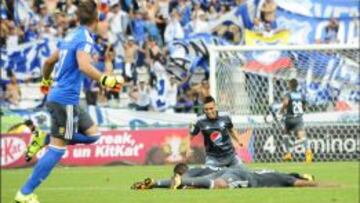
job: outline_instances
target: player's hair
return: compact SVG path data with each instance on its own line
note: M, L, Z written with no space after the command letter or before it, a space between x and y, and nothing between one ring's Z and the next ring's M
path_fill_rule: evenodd
M24 121L24 124L27 126L33 126L34 124L32 120L30 119L28 119Z
M77 12L77 16L79 20L81 25L89 25L96 21L98 17L97 6L95 1L93 0L82 0L84 1L80 1Z
M176 164L174 168L174 173L177 174L182 175L187 172L188 168L188 165L184 163L178 163L180 164Z
M205 104L213 102L215 103L215 99L211 96L208 96L203 99L203 103Z
M289 85L292 90L293 90L297 89L298 85L298 81L294 78L294 79L289 80Z

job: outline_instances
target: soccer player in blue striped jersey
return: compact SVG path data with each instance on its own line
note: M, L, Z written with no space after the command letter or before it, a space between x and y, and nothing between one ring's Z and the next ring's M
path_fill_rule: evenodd
M96 126L86 111L82 110L79 106L79 99L81 88L81 84L85 75L94 80L99 81L101 85L119 91L123 83L123 79L113 76L104 74L99 71L91 64L92 60L91 57L94 47L94 41L92 37L92 33L96 32L98 19L97 6L94 0L85 0L80 2L77 13L80 22L80 26L66 36L66 38L59 44L59 49L50 56L45 63L43 68L42 91L47 92L51 84L50 76L54 68L54 84L47 97L47 107L51 117L51 136L48 148L44 155L36 164L31 175L15 196L15 202L20 203L39 203L37 197L33 192L48 176L65 152L67 144L83 143L87 144L95 142L99 139L99 134ZM38 150L47 142L38 140L39 145ZM109 61L104 63L109 65Z

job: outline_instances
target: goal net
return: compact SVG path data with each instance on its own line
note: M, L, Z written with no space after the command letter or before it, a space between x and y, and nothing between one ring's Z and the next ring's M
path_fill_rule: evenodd
M242 133L249 137L241 139L245 142L244 148L254 161L280 161L283 153L282 134L283 122L275 116L279 108L282 97L287 90L287 80L294 78L298 80L300 90L306 99L307 105L304 117L305 130L314 154L315 161L346 160L355 160L359 158L360 146L359 112L360 92L360 80L359 53L358 46L340 45L320 45L290 46L281 45L277 46L210 46L210 84L211 94L216 98L219 110L229 112L233 117L233 121L241 132L250 132L252 133ZM301 145L297 145L295 137L292 135L294 144L292 150L295 160L302 160L304 150Z

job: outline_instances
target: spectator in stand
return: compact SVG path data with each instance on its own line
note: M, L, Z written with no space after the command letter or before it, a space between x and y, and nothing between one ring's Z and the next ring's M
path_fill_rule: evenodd
M61 12L60 10L56 10L55 15L55 19L54 28L57 30L56 35L58 37L63 38L67 32L68 27L68 20L65 12Z
M201 7L201 3L197 0L196 1L195 0L193 4L192 15L192 19L196 19L198 17L202 14L204 13L204 12Z
M156 15L158 12L159 8L158 1L154 0L147 0L146 8L145 8L147 12L148 16L148 17L152 22L156 22Z
M8 21L7 26L9 30L7 37L6 43L6 47L7 49L16 47L22 40L24 34L21 28L22 27L15 26L15 23L12 21Z
M224 3L222 4L220 4L220 8L219 13L220 16L224 15L231 10L230 6Z
M237 6L238 6L245 2L245 0L235 0L236 7Z
M40 5L40 10L39 14L41 19L40 20L43 25L54 25L54 20L52 16L49 12L47 6L43 3L41 4Z
M184 31L179 21L180 16L177 10L173 10L170 20L166 27L164 35L165 41L165 43L168 43L176 39L182 39L184 36Z
M253 23L252 31L259 33L263 33L265 30L264 24L259 18L255 17Z
M114 3L110 5L110 11L107 15L109 24L110 26L109 35L109 39L111 43L116 44L120 44L126 40L125 36L126 30L128 26L129 21L129 17L127 13L124 12L121 8L120 4L116 1Z
M38 23L32 22L24 32L24 42L23 40L24 44L26 42L30 42L35 40L38 39L39 35L38 30L39 26L36 24Z
M260 18L262 22L264 22L265 27L269 27L272 29L276 29L276 13L277 5L274 0L265 0L265 1L262 5L260 11Z
M132 36L129 36L125 44L124 45L124 63L125 61L124 75L125 79L127 82L136 80L136 69L135 65L137 53L139 49L140 48L136 45L135 40Z
M211 5L208 10L208 20L210 23L216 20L220 17L218 12L215 7L216 6Z
M177 103L175 108L175 112L182 113L190 113L192 110L194 105L193 98L193 93L190 89L186 89L179 94Z
M17 79L14 73L9 71L10 83L6 85L6 89L5 96L6 100L10 103L10 105L18 106L20 102L21 98L21 91L17 81Z
M135 16L132 20L131 22L131 26L132 32L137 44L141 47L143 44L145 40L146 36L146 27L145 23L144 16L145 11L136 11Z
M169 2L171 1L167 0L157 0L159 9L158 13L160 17L161 15L164 19L168 19L169 17Z
M182 26L186 26L191 20L191 8L192 6L190 1L183 0L179 0L177 7L178 10L180 15L181 15L181 18L180 22Z
M136 107L134 108L138 111L148 111L150 108L151 100L150 93L151 89L149 85L144 80L140 80L138 85L134 86L129 93L129 95L133 102L130 105L130 107Z
M147 43L146 52L146 57L147 62L150 66L153 65L155 59L161 57L161 51L156 40L154 38L150 37L149 38Z
M210 96L210 88L209 81L207 79L203 79L200 84L196 85L194 89L199 95L199 98L201 102L207 97Z
M339 25L338 20L337 22L336 18L331 18L329 21L328 25L325 28L325 33L324 42L328 44L339 43L338 37Z
M144 15L146 30L149 38L150 38L154 39L157 43L157 44L161 46L162 44L162 38L160 34L160 32L154 20L155 19L150 18L148 14L149 13L145 13Z
M2 16L1 15L0 24L0 47L4 47L6 44L8 34L9 36L10 31L8 25L8 20Z
M191 23L192 24L193 32L194 33L200 33L204 32L207 28L208 27L208 23L206 17L206 13L201 10L197 10L198 13L194 15L194 18Z
M178 84L177 80L175 76L170 76L170 84L167 91L166 96L168 104L168 105L170 108L174 108L176 106L177 102L178 88Z
M221 9L221 4L219 0L210 0L208 4L207 3L207 8L209 11L212 6L214 10L218 13Z
M69 22L70 21L76 20L77 17L76 16L77 8L75 4L74 6L73 0L66 0L66 9L61 11L65 11L67 16L69 18Z
M120 101L120 92L112 91L111 89L106 91L105 95L107 100L108 101L110 106L115 107L117 106ZM113 61L114 55L113 50L111 47L109 52L110 52L107 56L108 58L112 58L113 59L108 59ZM112 72L112 70L109 70L105 72L113 73ZM106 66L108 67L113 67L112 63L111 65Z

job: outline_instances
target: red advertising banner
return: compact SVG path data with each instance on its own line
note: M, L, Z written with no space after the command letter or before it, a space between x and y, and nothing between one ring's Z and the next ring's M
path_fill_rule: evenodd
M161 164L176 163L185 161L185 152L187 144L187 139L188 129L156 129L152 130L137 130L129 131L117 130L103 131L101 137L96 143L88 145L80 144L67 146L67 150L60 162L61 165L72 166L85 166L106 165L129 164ZM2 135L1 140L1 168L11 168L24 167L32 165L36 162L36 158L29 163L25 161L24 155L26 146L30 139L30 134L20 134L18 135ZM205 153L204 155L203 139L201 135L195 137L192 141L193 156L188 161L191 163L204 163ZM245 149L237 148L238 154L247 162L252 159L250 154ZM248 145L249 141L249 132L245 132L242 137L245 139L244 144ZM46 149L44 149L38 154L37 159L42 156Z

